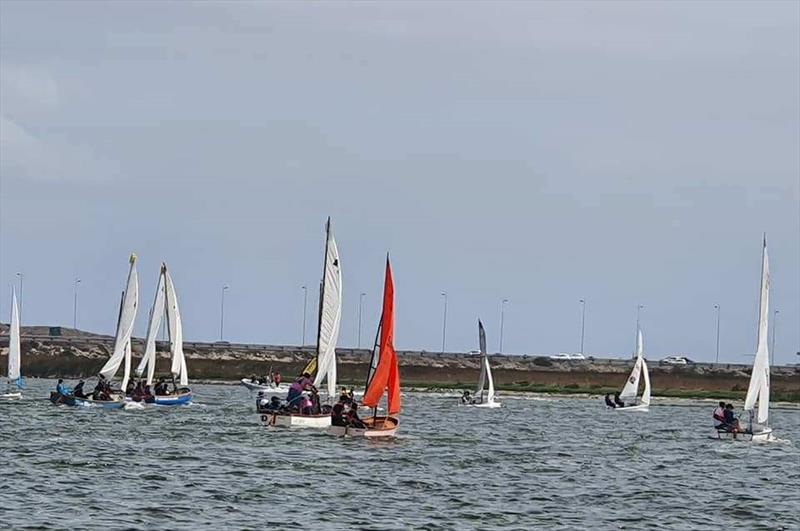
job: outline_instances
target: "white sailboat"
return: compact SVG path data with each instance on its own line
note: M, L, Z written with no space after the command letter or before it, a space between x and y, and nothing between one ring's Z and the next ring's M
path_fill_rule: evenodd
M309 364L305 371L314 372L310 367L316 367L316 374L313 385L318 388L324 381L327 391L327 400L331 403L336 400L337 367L336 358L336 350L342 315L342 275L338 250L331 226L330 217L326 223L326 241L323 271L320 287L320 297L316 357ZM265 411L257 401L257 410L261 415L262 422L270 426L324 428L331 425L331 413L305 415L297 412Z
M183 405L192 401L192 393L188 385L188 374L183 346L182 333L182 322L173 281L165 263L162 263L154 301L150 314L144 354L136 371L137 376L141 378L147 369L145 384L152 387L155 374L156 356L156 337L162 321L166 317L166 326L169 340L171 359L171 373L175 389L168 395L157 395L146 401L160 405Z
M19 313L17 299L15 290L12 287L12 300L11 315L9 331L9 343L7 371L7 385L6 392L0 395L0 399L17 399L22 397L21 390L23 386L20 369L21 352L20 337L20 326Z
M645 360L643 356L643 342L641 329L637 330L636 357L636 361L632 370L622 390L619 395L620 399L627 403L633 404L622 407L618 407L613 410L618 411L648 411L651 399L651 388L648 368ZM639 384L643 376L644 386L641 398L637 400Z
M486 342L485 331L481 321L479 319L479 345L481 356L481 370L476 391L471 402L465 405L484 408L497 408L501 407L501 403L495 399L495 392L492 374L486 346ZM488 381L488 390L484 389Z
M749 412L749 420L747 430L744 436L745 440L749 435L751 441L764 442L775 440L769 422L770 380L768 341L769 291L770 285L767 245L765 236L763 241L762 256L762 267L760 289L759 313L757 347L750 380L744 406L744 410ZM733 436L733 434L718 430L718 436Z

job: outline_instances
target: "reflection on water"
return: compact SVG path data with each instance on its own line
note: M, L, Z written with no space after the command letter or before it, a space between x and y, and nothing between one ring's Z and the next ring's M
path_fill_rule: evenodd
M400 438L386 443L336 439L315 431L284 431L262 427L253 409L254 399L243 387L196 385L196 403L184 408L151 408L116 411L55 407L44 399L54 382L30 379L25 401L0 404L0 462L4 476L0 521L12 527L169 528L301 529L471 529L584 529L797 529L800 525L800 409L775 409L772 416L777 436L795 443L755 444L709 439L712 403L658 404L645 414L607 411L599 399L573 398L540 399L503 397L503 409L490 410L458 407L456 396L405 393Z

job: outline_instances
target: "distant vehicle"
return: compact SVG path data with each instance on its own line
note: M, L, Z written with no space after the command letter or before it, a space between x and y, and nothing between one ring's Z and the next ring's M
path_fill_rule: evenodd
M479 355L482 353L478 350L472 350L468 352L470 353L468 354L473 355Z
M230 342L228 341L215 341L214 344L217 345L230 345Z
M688 365L692 361L687 358L683 356L669 356L661 360L661 363L672 365Z
M550 355L549 358L555 360L584 360L587 358L583 354L579 353L557 353L559 354Z

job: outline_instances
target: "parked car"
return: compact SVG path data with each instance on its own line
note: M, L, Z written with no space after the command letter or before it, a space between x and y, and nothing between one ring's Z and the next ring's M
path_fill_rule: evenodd
M549 358L555 360L584 360L587 358L583 354L579 353L557 353L559 354L550 355Z
M688 365L692 361L687 358L683 356L669 356L661 360L661 363L672 365Z

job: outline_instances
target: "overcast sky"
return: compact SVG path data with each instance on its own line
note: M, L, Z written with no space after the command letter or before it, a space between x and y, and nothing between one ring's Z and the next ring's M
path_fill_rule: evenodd
M130 251L140 256L141 304L136 332L143 335L161 260L171 267L189 340L218 340L221 286L226 283L226 340L296 344L300 342L304 284L309 287L307 341L315 337L317 288L322 268L325 218L332 216L344 277L344 312L340 346L356 344L359 292L365 292L362 347L373 342L379 310L385 252L391 253L397 293L397 348L441 349L444 290L448 293L447 349L476 349L478 316L484 320L491 349L498 348L501 300L507 297L504 350L518 354L579 350L581 298L587 299L586 354L625 356L633 349L637 303L641 305L646 354L656 358L681 352L699 360L714 360L716 303L721 306L721 359L746 363L755 351L761 235L768 234L772 274L771 309L778 309L776 361L795 363L800 345L800 3L732 2L299 3L9 2L0 3L0 308L5 322L17 271L24 274L23 324L72 324L74 277L80 277L78 327L112 333Z

